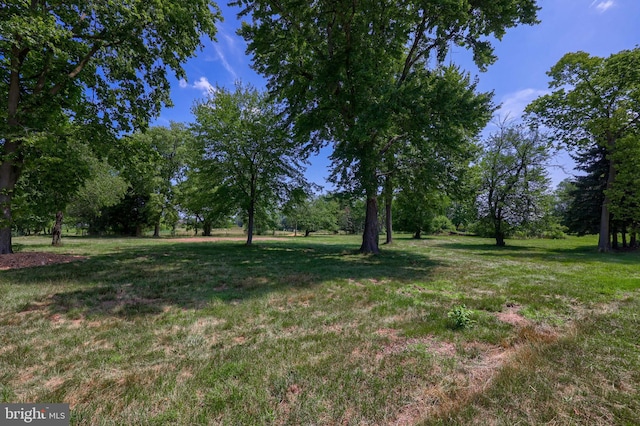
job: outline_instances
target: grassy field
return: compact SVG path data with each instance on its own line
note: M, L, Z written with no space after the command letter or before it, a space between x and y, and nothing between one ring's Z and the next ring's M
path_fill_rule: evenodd
M113 239L65 238L63 248L53 250L47 238L15 238L19 251L49 251L87 256L84 261L0 272L0 401L5 402L70 402L73 425L246 425L279 424L304 425L468 424L487 425L541 424L640 425L640 253L597 254L593 238L509 241L507 248L494 248L491 240L469 237L434 237L421 240L400 237L378 257L357 255L358 236L260 239L250 248L237 241L180 242L169 239ZM449 313L464 305L469 326L457 328Z

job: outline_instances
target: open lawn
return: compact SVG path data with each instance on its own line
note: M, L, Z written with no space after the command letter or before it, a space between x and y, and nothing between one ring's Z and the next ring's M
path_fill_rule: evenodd
M241 241L210 240L187 242L168 239L99 239L66 237L63 248L52 249L48 238L14 238L19 251L52 251L88 257L71 263L0 271L0 401L5 402L70 402L73 425L137 425L280 424L303 425L469 424L486 425L542 424L623 425L640 424L640 253L597 254L595 238L509 241L506 248L495 248L491 240L469 237L431 237L420 241L400 237L379 256L358 255L359 236L258 239L254 247L245 247ZM462 305L471 310L469 327L457 328L447 314Z

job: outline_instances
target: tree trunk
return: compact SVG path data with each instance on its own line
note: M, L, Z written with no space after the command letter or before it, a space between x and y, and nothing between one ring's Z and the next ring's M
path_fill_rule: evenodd
M622 247L624 248L628 248L627 238L627 234L626 227L623 227L621 231L622 243Z
M251 245L252 243L253 234L254 228L254 220L255 210L254 201L252 200L251 199L250 204L248 211L247 235L247 237L246 245Z
M52 232L52 246L61 246L62 244L61 239L61 235L63 219L63 211L57 211L55 218L55 223Z
M202 235L206 237L212 236L211 235L212 227L211 222L207 221L204 221L203 224ZM196 234L197 236L197 232L196 230Z
M631 248L636 248L637 246L637 234L635 231L630 234L630 243L629 243Z
M12 218L11 205L13 192L21 170L20 165L20 160L17 156L19 143L4 134L0 138L3 142L0 164L0 208L2 212L0 219L0 254L12 254ZM20 125L18 118L18 109L20 101L20 69L24 60L20 55L19 48L15 44L10 55L11 68L7 100L7 134L11 134L15 129L19 129Z
M159 238L160 236L160 219L158 219L154 226L154 230L153 237L155 238Z
M10 157L14 156L17 150L17 145L11 141L5 140L4 145L4 157L0 165L0 207L2 211L2 217L0 217L0 254L8 254L13 253L12 248L12 215L11 206L13 193L19 174L20 169L13 163Z
M413 237L413 239L421 239L421 233L422 231L419 227L414 234Z
M305 231L305 235L303 236L307 237L309 236L311 231L309 230L311 229L306 229Z
M496 241L496 246L502 247L506 245L505 240L505 234L503 230L502 229L502 223L499 219L494 222L494 233Z
M362 244L359 251L366 254L379 254L378 239L379 234L378 229L378 211L377 196L368 194L367 196L365 222Z
M392 217L392 208L393 190L390 176L387 176L385 180L385 192L384 196L385 200L385 219L386 237L385 244L392 244L393 240Z
M609 206L610 200L605 191L605 195L601 209L601 213L599 234L598 251L601 252L607 252L611 249L610 238L610 217ZM616 173L613 160L609 160L609 169L606 187L606 189L610 189L614 182ZM607 149L609 154L613 148L613 143L609 142Z
M136 224L135 233L135 237L142 237L143 235L143 229L142 224Z
M255 205L256 195L256 187L257 177L252 171L250 182L250 195L248 212L247 234L247 238L246 245L251 245L252 243L254 228Z

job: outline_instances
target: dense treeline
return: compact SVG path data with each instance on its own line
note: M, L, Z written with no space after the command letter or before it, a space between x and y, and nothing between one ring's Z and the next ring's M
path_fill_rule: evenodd
M362 253L378 253L380 232L386 232L385 243L392 244L394 230L411 233L416 239L429 232L469 232L493 237L500 246L511 236L561 237L564 232L600 234L599 250L636 246L640 215L638 168L640 158L640 49L624 51L605 59L580 52L567 54L549 71L551 92L530 104L523 124L501 123L496 133L479 138L495 110L491 93L478 92L476 80L456 66L442 62L452 44L468 48L481 69L496 61L488 36L501 37L510 26L537 23L535 0L504 0L498 8L491 2L406 3L406 7L390 8L381 3L343 7L323 0L306 6L279 3L277 10L269 0L235 2L251 20L240 30L254 58L254 67L268 80L269 94L238 83L233 90L219 87L193 106L193 122L147 128L148 121L169 102L167 70L183 77L182 63L199 48L201 35L214 36L219 13L211 0L200 0L188 6L170 1L162 11L135 0L135 10L121 2L102 8L84 2L9 4L1 19L0 99L9 107L0 124L3 148L0 166L0 253L11 253L11 233L50 232L58 245L63 224L90 234L154 235L184 227L208 236L215 227L245 226L249 245L254 234L282 228L307 236L317 231L362 233ZM324 195L303 177L308 154L332 145L330 179L337 191ZM559 145L571 151L582 174L560 185L554 194L549 187L546 164ZM87 20L72 20L80 12Z

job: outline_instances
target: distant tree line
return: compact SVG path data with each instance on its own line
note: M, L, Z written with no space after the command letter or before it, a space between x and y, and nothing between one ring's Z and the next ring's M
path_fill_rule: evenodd
M219 13L212 1L164 2L162 9L138 0L104 5L82 2L12 2L0 8L0 100L9 107L0 117L0 208L0 253L11 253L11 233L51 232L53 244L60 244L63 222L90 234L159 235L182 226L209 236L214 228L242 224L250 245L254 234L282 228L307 236L319 231L361 233L363 253L378 253L381 232L391 245L395 231L410 232L416 239L429 232L469 232L493 237L500 246L509 237L562 236L564 232L599 233L599 250L636 246L639 219L638 168L640 161L640 49L621 52L603 59L580 52L567 54L549 71L553 92L529 104L523 124L499 123L498 130L481 140L479 136L495 110L491 94L477 91L477 81L454 65L443 64L452 44L472 50L475 63L482 69L497 60L487 37L499 38L512 26L537 23L536 0L515 0L464 2L407 2L404 7L319 1L309 4L240 0L235 2L250 19L241 29L256 69L267 78L268 93L240 83L232 90L219 87L193 106L193 122L148 128L148 122L169 100L167 69L184 78L182 63L196 52L203 35L214 36ZM302 176L310 154L331 145L331 181L337 192L322 195ZM561 184L554 195L545 169L555 147L570 149L583 174Z

